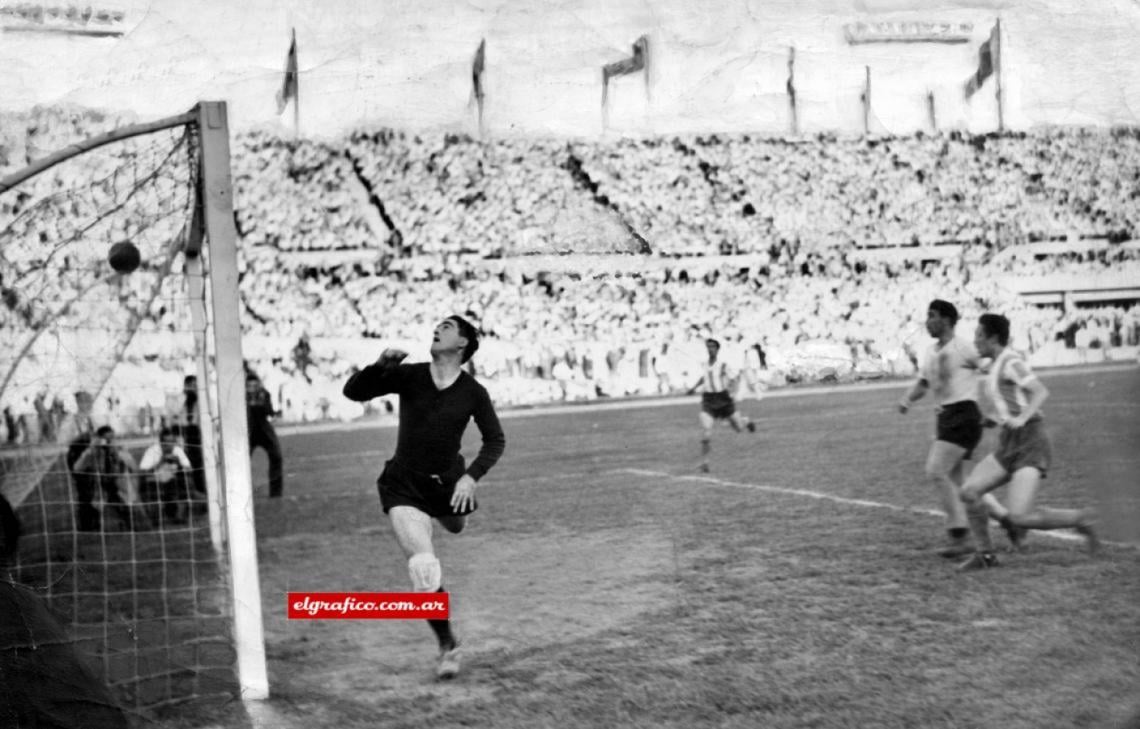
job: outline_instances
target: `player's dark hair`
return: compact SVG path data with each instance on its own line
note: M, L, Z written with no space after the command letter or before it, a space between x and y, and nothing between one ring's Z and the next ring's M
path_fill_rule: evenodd
M455 322L461 336L468 341L461 355L461 364L469 361L479 348L479 336L478 331L469 321L458 315L453 315L447 318Z
M1010 323L1007 317L999 314L985 313L979 319L979 324L987 338L995 338L1002 347L1008 345L1010 334Z
M95 432L96 436L100 438L115 434L113 428L109 425L103 425L98 428Z
M933 311L941 317L950 321L952 325L955 325L959 319L959 314L955 306L949 302L939 299L935 299L929 304L928 311Z
M179 433L177 429L171 426L165 426L160 429L159 436L160 440L163 438L170 436L171 437L177 437Z
M719 341L713 338L709 338L705 340L706 346L713 346L718 349L722 347Z

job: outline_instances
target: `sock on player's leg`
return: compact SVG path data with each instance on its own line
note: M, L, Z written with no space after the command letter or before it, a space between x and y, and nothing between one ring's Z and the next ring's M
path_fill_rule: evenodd
M967 505L967 515L971 530L974 536L977 550L984 553L991 553L995 550L989 530L989 514L985 504L980 499L975 502Z
M449 619L437 620L428 619L427 621L433 632L436 636L441 649L445 651L452 649L458 644L454 636ZM441 585L437 592L446 592L442 585Z

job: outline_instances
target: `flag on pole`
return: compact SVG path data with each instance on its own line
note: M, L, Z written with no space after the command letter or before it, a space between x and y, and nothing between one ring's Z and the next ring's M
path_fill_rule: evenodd
M482 80L485 64L485 39L482 38L473 60L472 72L473 90L476 101L481 105L484 98L484 92Z
M277 112L279 115L283 113L290 100L295 100L298 95L298 70L295 28L292 33L292 40L287 55L282 86L276 93Z
M633 45L631 57L613 63L605 64L603 68L603 91L602 104L606 105L608 97L608 84L611 77L631 74L647 69L649 46L648 36L642 35ZM648 89L648 70L646 80Z
M967 81L964 88L965 98L970 99L979 89L1000 64L1000 36L999 27L996 23L988 39L980 46L978 67L976 71Z
M788 71L788 76L786 82L786 91L789 105L791 133L798 134L798 122L796 104L796 93L794 81L795 48L790 46L787 65Z

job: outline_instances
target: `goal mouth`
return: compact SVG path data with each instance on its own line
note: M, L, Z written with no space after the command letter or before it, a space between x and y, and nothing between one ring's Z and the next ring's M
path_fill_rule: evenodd
M234 582L256 585L256 559L238 565L231 557L234 541L253 537L232 525L222 486L250 480L232 478L218 456L227 436L246 441L245 431L227 430L228 372L241 372L240 334L224 333L232 349L219 351L219 329L237 324L216 315L215 275L237 269L223 236L208 232L219 216L215 188L229 189L228 135L224 104L203 101L191 112L148 123L105 129L117 123L95 114L77 121L40 110L35 124L16 125L27 130L26 150L67 143L55 134L103 132L74 142L0 179L0 399L5 411L0 457L0 490L19 518L21 538L8 567L15 581L36 589L51 612L65 623L75 648L126 712L144 718L167 706L203 701L220 704L247 695L250 654L264 665L259 598L239 601L257 606L255 646L244 647ZM197 408L187 408L184 377L198 375ZM159 447L162 439L172 440L182 456ZM131 244L128 265L122 261L123 241Z

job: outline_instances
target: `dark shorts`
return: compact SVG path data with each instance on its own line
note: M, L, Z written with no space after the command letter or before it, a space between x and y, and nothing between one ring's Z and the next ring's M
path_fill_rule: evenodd
M1027 467L1036 468L1044 478L1051 463L1051 443L1044 429L1043 420L1035 419L1019 429L1000 428L999 444L994 456L1000 466L1010 474Z
M702 394L702 412L706 413L716 419L727 419L735 414L735 404L728 392L718 392L714 393L706 393Z
M968 400L942 406L937 416L936 439L956 445L965 449L964 458L968 459L972 457L972 452L981 440L983 435L982 416L976 402Z
M460 456L450 470L442 474L426 474L408 469L394 459L387 461L377 482L382 508L386 515L393 506L411 506L435 518L466 515L476 510L477 504L462 512L453 511L450 503L456 483L466 470L465 460Z

